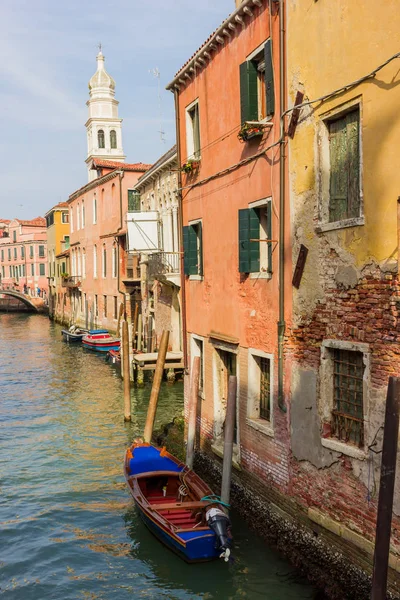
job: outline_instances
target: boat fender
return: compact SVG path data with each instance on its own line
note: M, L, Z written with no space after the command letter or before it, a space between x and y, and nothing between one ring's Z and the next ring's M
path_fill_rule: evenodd
M221 551L220 558L224 558L225 562L229 560L231 540L230 531L231 522L229 518L224 511L216 507L211 507L206 512L206 520L208 525L214 532L216 536L216 546L217 550Z

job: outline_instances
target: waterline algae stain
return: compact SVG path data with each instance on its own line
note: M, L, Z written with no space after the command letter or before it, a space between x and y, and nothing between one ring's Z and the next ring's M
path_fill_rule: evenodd
M60 328L39 315L3 314L0 318L0 519L1 535L0 556L0 595L3 600L132 600L140 599L206 600L300 600L314 598L315 590L296 575L292 568L249 531L241 520L233 521L235 540L233 551L235 559L230 565L218 563L187 565L157 542L144 526L127 495L122 470L124 450L143 429L150 388L132 389L132 423L124 423L122 381L104 358L62 342ZM171 421L183 409L183 387L178 383L173 386L162 385L155 427Z

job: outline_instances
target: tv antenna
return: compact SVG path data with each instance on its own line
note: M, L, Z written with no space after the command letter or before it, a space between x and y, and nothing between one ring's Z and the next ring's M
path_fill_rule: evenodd
M149 71L153 76L157 78L158 84L158 101L159 107L160 127L160 131L159 129L161 144L165 144L166 140L165 137L165 133L162 126L162 121L163 119L162 114L161 93L160 72L158 68L157 67L150 70Z

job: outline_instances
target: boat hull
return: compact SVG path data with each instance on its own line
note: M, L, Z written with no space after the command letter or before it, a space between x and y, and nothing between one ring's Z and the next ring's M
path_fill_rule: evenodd
M62 334L64 341L65 341L69 343L80 343L82 342L82 338L87 334L85 333L80 334L76 334L66 331L67 330L62 330Z
M120 346L120 339L112 338L106 330L94 330L89 332L89 334L84 336L82 340L82 345L86 348L93 351L100 352L108 352L111 350L119 350Z

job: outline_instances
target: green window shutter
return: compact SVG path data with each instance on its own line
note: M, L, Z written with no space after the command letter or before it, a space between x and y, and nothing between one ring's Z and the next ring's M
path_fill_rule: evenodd
M267 116L272 116L275 111L275 102L274 83L274 79L272 57L272 43L270 38L266 43L264 47L265 69L265 77L266 99L266 108Z
M128 211L139 212L140 212L140 192L139 192L135 190L128 190Z
M240 94L241 116L241 123L248 121L258 121L258 109L257 86L257 66L251 61L246 61L240 65Z
M195 275L199 274L198 267L198 240L196 232L196 228L193 226L189 226L188 239L188 248L189 270L189 275Z
M267 237L270 241L272 238L272 203L271 201L267 203ZM268 272L272 274L272 242L268 242L267 244L268 248Z
M346 115L347 158L347 218L354 218L360 216L360 157L359 134L359 109L351 112Z
M189 226L184 226L183 229L183 237L184 259L184 272L185 276L190 274L189 255Z
M203 274L203 255L202 234L202 222L198 222L197 225L197 241L196 239L197 245L197 273L202 276Z
M330 170L330 191L329 214L329 221L334 222L346 218L347 212L347 195L346 148L347 144L346 135L346 121L344 117L333 121L329 124Z
M260 224L259 213L257 209L249 208L249 240L253 239L260 240ZM250 272L260 272L260 255L259 242L250 242L249 245L250 269Z
M238 212L238 224L239 258L239 272L244 273L249 273L250 271L249 241L250 237L249 232L249 209L240 209Z

